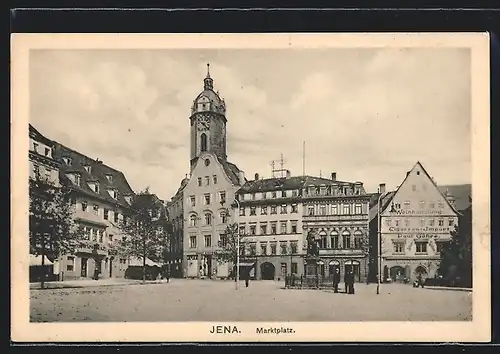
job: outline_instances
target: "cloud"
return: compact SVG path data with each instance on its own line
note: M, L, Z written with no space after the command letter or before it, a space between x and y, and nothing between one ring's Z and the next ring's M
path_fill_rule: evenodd
M135 190L148 186L163 199L169 199L177 189L181 180L189 170L190 109L194 99L202 89L208 60L215 87L227 104L228 158L252 176L256 171L263 176L271 176L270 161L284 155L287 167L296 175L302 172L302 142L306 140L306 173L328 175L335 170L341 179L360 180L372 191L382 181L393 187L399 184L407 171L419 159L440 184L470 182L470 54L462 49L344 49L291 51L237 50L194 50L32 51L30 64L31 122L46 135L124 172Z

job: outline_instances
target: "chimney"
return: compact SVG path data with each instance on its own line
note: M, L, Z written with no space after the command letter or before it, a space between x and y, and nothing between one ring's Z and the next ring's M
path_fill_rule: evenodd
M257 173L255 173L254 179L255 181L259 180L259 174Z
M245 175L244 171L239 171L238 173L239 183L240 185L244 185L245 183Z
M288 170L286 170L286 179L292 178L291 177L291 172Z
M332 172L334 173L331 173L331 177L332 181L336 181L337 177L337 176L336 172Z
M386 192L386 184L384 183L380 183L379 186L379 193L382 194Z
M407 171L406 176L407 178L410 173L410 171Z

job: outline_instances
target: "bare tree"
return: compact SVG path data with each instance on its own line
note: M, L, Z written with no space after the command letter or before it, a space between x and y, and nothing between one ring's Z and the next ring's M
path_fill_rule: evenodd
M240 242L240 256L243 254L241 254L245 249L245 234L241 234L238 229L239 227L238 223L232 223L227 226L225 232L222 236L222 238L219 243L219 248L213 253L216 257L219 264L229 263L233 263L233 269L235 269L237 260L238 237Z

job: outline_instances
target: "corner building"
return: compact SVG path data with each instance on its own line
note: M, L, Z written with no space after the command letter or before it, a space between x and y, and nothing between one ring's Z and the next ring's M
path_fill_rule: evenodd
M222 239L231 216L231 205L235 197L235 192L246 180L243 172L238 167L227 160L226 147L226 127L227 121L225 103L213 89L213 80L208 72L204 82L204 89L195 99L191 109L190 124L191 128L190 177L183 180L180 188L174 199L176 204L182 197L182 208L184 225L183 230L184 235L183 246L183 277L196 278L228 277L231 264L219 263L215 257L214 253Z
M391 279L395 281L406 278L413 282L419 274L424 278L433 277L438 273L440 259L440 252L444 244L452 239L451 233L458 224L458 212L448 198L442 194L437 185L424 168L418 161L408 173L399 187L384 204L381 213L381 257L383 280Z

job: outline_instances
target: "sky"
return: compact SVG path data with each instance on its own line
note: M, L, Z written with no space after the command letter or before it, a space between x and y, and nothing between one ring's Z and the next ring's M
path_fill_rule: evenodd
M379 183L386 183L388 190L396 188L416 162L420 161L437 183L442 185L471 183L471 116L470 51L462 48L358 48L298 49L273 49L51 50L30 50L30 122L44 135L124 173L133 189L139 191L148 187L162 199L170 200L189 170L189 119L192 102L202 90L208 62L215 89L225 99L227 110L227 159L244 171L249 180L257 173L262 177L272 177L270 162L283 156L285 168L295 175L303 174L303 144L305 140L305 174L326 177L336 171L338 180L363 182L368 192L376 192Z

